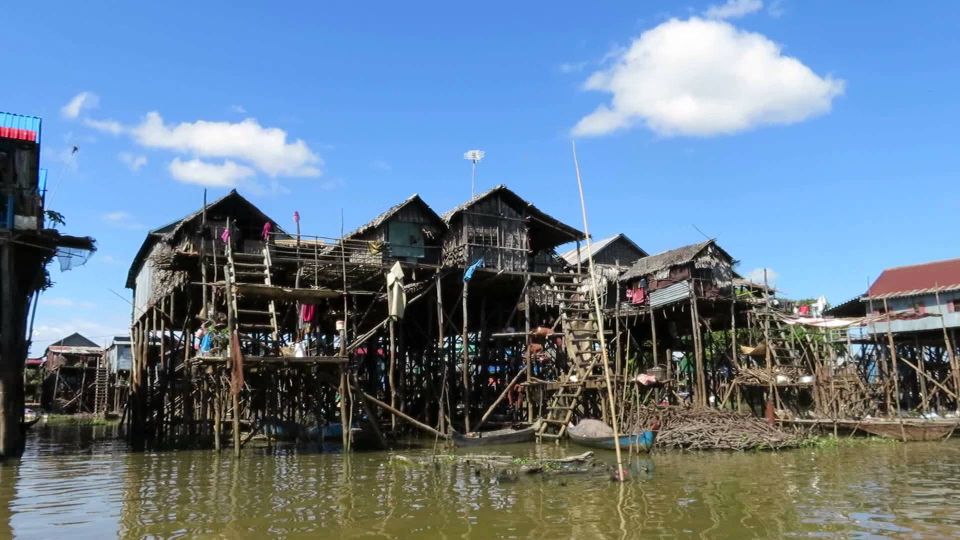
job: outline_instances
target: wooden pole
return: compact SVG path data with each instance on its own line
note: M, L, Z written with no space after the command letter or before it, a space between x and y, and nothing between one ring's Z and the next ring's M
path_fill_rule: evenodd
M389 354L388 381L390 393L390 403L391 407L396 407L396 389L395 382L396 360L396 355L395 329L396 323L392 316L388 324L389 332ZM396 418L391 416L391 429L396 430Z
M960 366L957 359L953 342L948 334L947 328L945 320L944 308L940 303L939 291L935 291L936 303L940 312L941 327L942 327L944 342L948 355L955 393L960 396ZM960 400L955 400L955 407L957 412L960 413Z
M584 228L584 235L586 239L589 267L592 285L591 289L602 357L605 382L607 390L607 399L610 411L610 419L613 432L615 450L617 462L617 480L623 483L626 479L626 472L623 467L622 457L619 434L618 418L611 380L608 354L604 332L603 318L599 298L598 284L594 266L582 181L576 151L575 142L571 142Z
M526 274L524 289L524 308L525 330L525 366L524 370L528 384L532 381L532 360L530 351L531 343L531 313L529 287L530 283L530 276ZM530 394L524 396L527 403L527 421L533 423L534 409L533 404ZM482 424L484 419L480 419Z
M13 245L8 241L0 245L0 303L0 311L2 318L0 329L0 458L15 458L21 456L23 445L23 433L21 427L23 411L23 383L22 368L24 360L18 341L23 338L18 318L25 317L25 312L21 312L16 288L17 277L13 254Z
M896 413L897 418L900 419L900 423L901 435L904 442L906 441L906 437L901 415L900 408L899 373L897 362L898 359L892 332L892 320L890 316L887 300L885 298L883 301L884 306L884 310L887 316L887 327L886 331L891 358L892 366L891 375L894 387L894 398L893 403Z
M525 370L519 370L513 378L496 399L488 408L475 427L475 430L479 430L484 424L496 408L508 394L511 389L517 384L521 376L525 374Z
M469 362L468 323L468 295L469 283L465 280L463 285L462 306L462 317L463 321L462 332L462 375L465 433L471 432L470 425L470 385Z
M442 387L440 392L439 419L440 431L446 433L446 413L445 404L448 393L448 376L449 366L447 361L446 354L444 332L444 313L442 299L441 277L438 273L435 278L438 337L437 353L443 370L442 383Z
M353 390L359 394L365 399L371 403L387 411L401 419L420 429L428 432L441 438L448 439L449 437L445 434L440 432L434 428L423 423L407 415L385 403L378 400L372 396L355 387Z
M619 376L624 376L625 373L622 356L620 315L621 309L621 299L619 279L615 279L615 328L614 333L616 341L615 348L615 373ZM619 260L615 260L616 274L618 277L620 274Z

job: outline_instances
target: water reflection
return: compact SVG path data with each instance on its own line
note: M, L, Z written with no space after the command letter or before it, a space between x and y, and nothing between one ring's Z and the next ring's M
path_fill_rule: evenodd
M130 454L102 428L43 428L32 434L22 464L0 469L0 537L47 538L68 534L71 538L285 537L404 538L619 538L684 536L705 538L744 537L776 538L801 536L944 537L960 535L960 443L884 444L836 449L802 450L778 454L659 454L630 462L632 481L620 486L602 475L546 477L534 476L505 481L463 466L420 467L391 464L384 454L299 454L286 448L248 450L240 460L206 451ZM578 448L512 446L499 449L522 455L580 453Z

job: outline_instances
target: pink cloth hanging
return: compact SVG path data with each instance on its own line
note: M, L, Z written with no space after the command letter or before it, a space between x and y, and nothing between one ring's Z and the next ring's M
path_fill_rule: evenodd
M301 307L301 321L305 323L312 322L315 315L315 305L307 304L302 304Z
M262 238L265 242L269 241L269 237L272 231L272 223L268 221L264 225L262 231Z
M221 241L225 243L229 243L230 241L230 232L228 228L224 228L220 236Z

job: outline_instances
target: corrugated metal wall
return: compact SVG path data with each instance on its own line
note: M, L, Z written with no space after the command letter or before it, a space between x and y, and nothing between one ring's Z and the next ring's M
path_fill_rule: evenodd
M654 308L681 301L690 297L691 290L689 281L683 281L669 286L665 288L654 291L650 294L650 306Z

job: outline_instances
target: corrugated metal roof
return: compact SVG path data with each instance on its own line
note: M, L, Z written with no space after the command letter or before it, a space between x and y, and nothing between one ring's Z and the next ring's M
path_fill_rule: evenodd
M35 142L39 143L40 139L41 127L42 120L38 117L20 115L11 113L0 112L0 137Z
M911 296L960 289L960 259L952 259L921 264L885 269L869 289L866 295L871 298L888 298L900 296Z
M647 253L622 232L618 234L592 243L589 255L595 257L605 248L619 239L625 240L645 257ZM575 247L559 255L571 265L576 265L578 261L577 247ZM579 254L579 261L581 264L587 262L588 258L588 253L585 245L580 247Z
M98 355L103 353L103 349L99 347L77 346L49 346L47 351L59 354L69 354L92 355Z
M674 303L689 298L691 289L689 281L682 281L664 288L656 290L650 293L649 303L651 308L654 308Z

